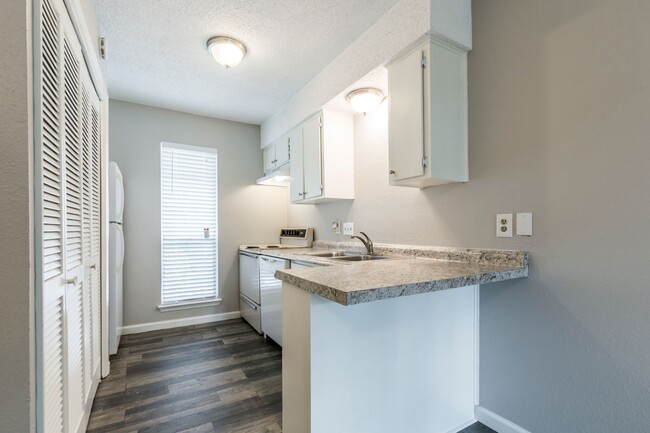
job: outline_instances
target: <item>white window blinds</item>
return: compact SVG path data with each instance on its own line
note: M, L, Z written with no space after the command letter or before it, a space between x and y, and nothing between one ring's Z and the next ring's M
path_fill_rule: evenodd
M202 301L216 300L218 295L217 228L217 155L214 149L163 143L161 147L161 192L162 284L161 297L162 305L180 304Z

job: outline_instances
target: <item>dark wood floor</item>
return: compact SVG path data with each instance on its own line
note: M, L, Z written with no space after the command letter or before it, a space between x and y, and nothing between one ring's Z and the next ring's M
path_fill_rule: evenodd
M117 355L111 356L111 375L100 383L94 403L87 433L281 433L281 350L277 345L259 335L246 323L238 319L229 321L123 336ZM461 433L489 433L494 431L476 422Z

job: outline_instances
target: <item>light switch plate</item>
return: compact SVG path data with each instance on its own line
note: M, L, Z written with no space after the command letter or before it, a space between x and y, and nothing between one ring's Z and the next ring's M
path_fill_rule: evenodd
M516 213L516 236L532 236L532 213Z
M512 227L513 219L513 214L497 214L496 219L496 237L513 237L513 231Z
M353 222L344 222L343 225L343 234L345 235L352 236L354 233L354 226Z

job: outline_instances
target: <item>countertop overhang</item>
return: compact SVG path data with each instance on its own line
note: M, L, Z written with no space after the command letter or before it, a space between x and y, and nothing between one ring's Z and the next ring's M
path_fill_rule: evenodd
M275 277L299 288L343 305L351 305L436 291L528 277L528 253L523 251L473 249L376 244L376 252L380 254L402 256L395 260L381 260L351 263L310 256L307 253L322 250L338 250L359 251L356 244L347 242L341 243L319 241L314 244L314 249L286 250L261 253L298 261L309 262L325 266L294 270L290 269L276 271Z

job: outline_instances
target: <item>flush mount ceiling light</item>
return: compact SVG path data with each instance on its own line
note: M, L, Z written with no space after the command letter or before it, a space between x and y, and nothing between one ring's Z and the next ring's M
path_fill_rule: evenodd
M347 94L346 98L350 103L355 111L360 113L364 113L370 112L377 108L384 98L384 94L380 89L374 88L361 88L352 91Z
M209 39L207 43L207 47L217 62L224 66L228 69L239 64L247 53L247 49L242 43L235 39L224 36L216 36Z

